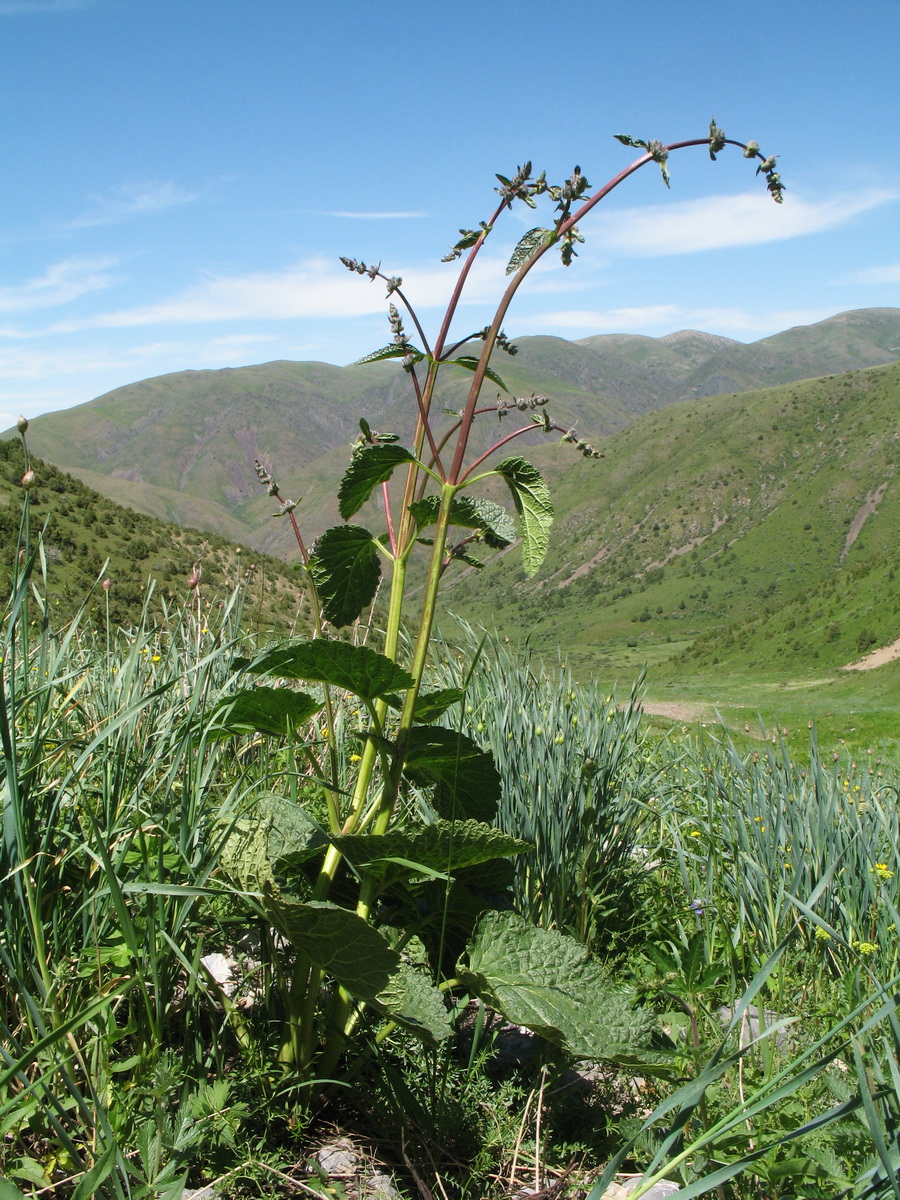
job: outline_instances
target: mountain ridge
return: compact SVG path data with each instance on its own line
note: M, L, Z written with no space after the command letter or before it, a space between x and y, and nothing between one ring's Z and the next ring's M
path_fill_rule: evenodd
M127 385L76 408L34 419L28 438L36 453L130 508L169 520L208 528L266 552L288 557L296 552L281 523L271 521L271 506L260 490L253 464L257 458L276 475L286 495L302 498L311 538L336 520L334 492L362 416L375 427L408 436L414 415L405 374L392 362L347 366L281 360L247 367L173 373ZM747 344L700 331L682 330L657 338L626 334L602 334L575 342L544 335L520 339L516 358L495 355L493 365L514 394L546 393L553 419L593 440L615 435L646 415L712 395L737 396L776 384L833 373L828 369L845 362L873 366L900 360L900 309L880 308L844 313ZM436 403L449 411L461 405L472 375L448 365L439 383ZM531 454L538 435L522 439Z

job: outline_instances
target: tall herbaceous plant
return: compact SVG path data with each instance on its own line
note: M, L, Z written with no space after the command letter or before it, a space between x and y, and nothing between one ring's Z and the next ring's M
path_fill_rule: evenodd
M731 144L757 165L775 202L782 202L781 177L755 144L729 140L713 120L708 136L670 144L618 136L642 154L595 193L579 167L557 186L526 164L498 182L499 200L487 219L462 232L444 261L462 263L437 333L429 338L398 277L354 259L341 260L351 272L386 285L392 341L361 361L400 360L417 420L410 446L360 420L360 435L336 496L344 523L329 529L307 550L292 503L262 466L258 475L294 528L307 574L316 636L276 644L247 664L247 673L271 681L246 688L225 701L215 715L220 732L285 733L316 717L318 735L297 748L317 782L305 805L272 793L256 796L248 816L233 827L223 852L222 868L236 895L286 947L268 996L278 1056L288 1090L331 1078L353 1035L379 1021L379 1039L397 1025L433 1045L449 1036L451 997L476 996L580 1056L646 1063L653 1058L654 1032L646 1011L634 1011L576 940L511 912L492 910L484 897L473 900L475 870L483 863L527 853L530 844L499 827L501 781L494 759L474 737L436 722L464 700L462 687L423 688L440 583L455 565L476 563L476 550L499 551L520 538L525 572L535 574L547 551L554 514L548 488L536 467L514 451L519 437L537 430L556 435L588 458L598 456L592 445L552 420L546 396L513 397L491 364L495 352L515 354L502 328L509 306L529 273L553 249L571 266L589 211L638 169L656 162L667 185L669 157L677 150L705 146L712 157ZM460 336L455 324L462 296L483 246L510 209L549 201L550 216L520 238L507 267L509 281L489 326ZM354 626L380 590L388 611L380 652L336 632ZM448 419L434 398L444 368L464 369L472 376L465 405ZM471 436L479 417L501 418L502 437L486 449ZM372 532L356 516L375 493L381 494L386 527ZM506 486L514 513L481 495L489 480ZM443 906L422 903L422 893L438 880L446 886ZM415 551L427 562L413 595L407 574ZM447 934L452 928L461 951L448 959ZM503 393L499 401L483 402L484 385ZM288 690L287 679L314 685L311 691ZM481 345L478 355L462 352L473 340ZM252 1035L235 1011L242 1038Z

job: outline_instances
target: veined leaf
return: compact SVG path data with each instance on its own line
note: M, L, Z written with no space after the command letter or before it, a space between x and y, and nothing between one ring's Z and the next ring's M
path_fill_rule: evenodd
M654 1015L647 1009L632 1009L633 994L613 981L578 941L556 931L539 929L515 913L488 912L481 918L468 948L469 963L457 966L462 984L503 1013L513 1023L527 1026L577 1057L613 1061L624 1064L645 1066L668 1058L662 1050Z
M404 690L413 684L412 675L385 656L367 647L320 638L311 640L289 639L271 647L253 661L248 669L253 673L312 681L325 682L352 692L364 700L373 700L399 690Z
M420 970L403 961L380 933L354 912L327 902L299 902L269 888L263 898L262 906L273 925L317 966L331 975L355 997L371 1005L415 1034L432 1046L447 1038L452 1030L441 994Z
M291 869L322 852L328 844L328 836L300 805L274 794L265 794L256 798L253 812L235 823L225 841L220 859L220 870L239 890L261 894L267 885L275 885L276 873Z
M538 570L545 556L549 543L549 532L553 519L553 508L548 487L539 471L531 463L520 457L513 457L503 460L496 468L497 472L505 479L510 489L515 507L520 519L524 568L527 574L532 575Z
M645 150L649 150L649 141L635 138L630 135L622 134L617 134L613 137L624 145L637 148L641 148Z
M397 344L391 344L372 352L355 361L353 365L363 365L373 362L404 357L408 354L413 354L419 360L425 356L409 344L405 347Z
M354 515L369 498L375 487L389 479L398 464L416 462L415 456L401 446L389 444L370 446L355 453L341 481L338 492L340 516L345 520Z
M445 688L429 693L420 693L417 698L414 714L414 721L421 723L431 723L451 707L464 699L465 693L461 689L453 688ZM392 709L399 711L403 708L403 698L398 695L388 695L383 698Z
M462 819L469 818L490 823L495 814L501 791L501 780L492 755L463 734L442 727L414 726L410 732L403 773L419 786L435 785L434 806L441 817Z
M515 248L506 268L506 275L514 273L518 268L532 256L535 251L548 242L555 236L555 231L538 227L530 230L522 237Z
M460 357L448 360L448 364L458 365L469 371L474 372L478 366L479 360L476 356L462 356ZM501 377L488 366L485 370L485 376L500 387L504 391L509 391Z
M208 736L216 740L235 734L263 733L272 736L290 736L322 708L322 702L307 694L286 689L257 686L223 699L212 711Z
M464 690L450 687L428 693L420 694L417 699L414 714L414 721L428 723L436 719L454 705L460 702L465 698Z
M494 549L501 549L512 543L516 536L514 521L505 508L490 501L458 494L451 502L450 525L481 530L485 544ZM424 528L436 522L440 506L440 496L429 495L409 506L419 528Z
M374 598L381 576L381 565L376 541L368 530L353 524L329 528L314 543L309 562L309 571L320 598L324 616L338 628L352 623Z
M451 1030L441 994L421 972L414 969L389 945L381 934L354 912L326 902L302 902L284 894L275 875L320 852L329 839L300 807L278 796L262 796L252 818L238 822L225 843L220 860L221 871L241 891L253 893L266 919L321 969L329 973L352 994L402 1024L431 1045L447 1037Z
M352 835L335 838L333 843L352 863L382 877L440 873L447 873L495 859L525 852L533 848L530 844L507 834L493 826L473 820L457 821L438 820L434 823L409 830L393 829L382 835ZM405 860L408 868L398 870L399 860Z

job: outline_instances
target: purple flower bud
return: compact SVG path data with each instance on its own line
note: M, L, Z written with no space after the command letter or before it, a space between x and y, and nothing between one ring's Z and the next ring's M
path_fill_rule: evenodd
M104 591L108 591L111 586L111 581L108 577L103 580L101 585Z
M21 486L27 491L33 490L37 483L37 478L33 470L29 469L21 478Z

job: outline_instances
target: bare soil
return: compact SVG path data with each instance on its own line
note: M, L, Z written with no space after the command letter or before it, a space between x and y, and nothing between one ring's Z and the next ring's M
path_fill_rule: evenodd
M900 637L894 642L887 646L875 650L857 662L845 665L841 670L870 670L900 658Z

